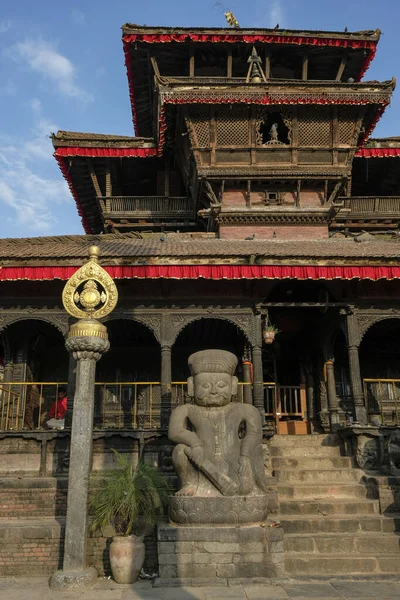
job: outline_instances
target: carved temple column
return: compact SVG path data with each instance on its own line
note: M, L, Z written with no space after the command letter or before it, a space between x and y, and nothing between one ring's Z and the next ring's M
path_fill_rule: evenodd
M262 423L263 426L265 422L264 395L263 375L262 352L262 327L261 314L255 314L255 339L252 345L253 373L253 400L254 405L260 412Z
M325 364L326 375L327 389L328 403L329 419L330 417L331 430L334 431L338 428L339 422L339 416L338 412L339 406L339 400L336 393L336 388L334 368L334 364L333 360L328 360Z
M116 305L118 294L113 280L98 264L99 247L91 247L89 263L80 268L68 281L63 292L63 304L71 316L78 317L78 321L71 326L66 343L67 349L77 362L76 373L76 384L72 419L66 524L65 529L63 568L52 575L49 584L52 589L80 591L93 585L98 575L96 569L86 566L86 552L88 529L88 503L89 481L91 471L96 363L109 348L107 329L94 317L103 317L110 313Z
M358 325L353 309L350 307L347 312L348 351L350 378L353 398L355 411L355 417L357 422L362 425L367 424L367 414L365 405L362 381L359 360L359 342L360 344Z
M243 383L245 384L243 387L243 402L247 404L253 404L252 391L252 385L253 373L252 375L253 366L251 360L251 352L250 347L246 343L244 351L242 364L243 370Z
M172 348L170 344L164 343L161 346L161 428L167 429L171 410L171 387L172 371L171 354Z

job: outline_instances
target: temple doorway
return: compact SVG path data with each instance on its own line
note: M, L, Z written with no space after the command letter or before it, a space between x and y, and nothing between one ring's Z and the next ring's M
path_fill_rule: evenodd
M146 428L159 426L161 396L160 385L161 357L160 347L152 331L140 322L124 319L113 319L106 322L110 343L110 350L99 361L96 372L96 397L94 427L99 428Z
M200 350L213 349L220 349L230 351L238 357L238 365L236 373L240 383L237 400L242 401L245 394L251 394L251 383L244 364L250 362L246 356L249 351L248 343L244 333L228 320L211 318L200 318L187 325L178 336L172 350L172 404L176 405L186 400L186 381L189 375L188 359L191 354Z
M380 422L387 425L400 423L400 319L385 319L372 326L365 335L361 343L359 352L361 375L364 387L364 392L369 421Z

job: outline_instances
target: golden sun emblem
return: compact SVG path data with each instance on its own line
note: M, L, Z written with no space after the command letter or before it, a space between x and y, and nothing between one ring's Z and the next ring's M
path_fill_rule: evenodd
M92 311L96 309L101 302L103 305L107 298L107 296L104 291L99 292L97 283L93 280L88 280L84 285L81 294L77 290L74 295L74 300L75 304L79 303L85 308L90 311Z
M114 282L108 273L98 264L99 248L93 245L89 250L90 260L74 273L72 277L66 282L62 295L62 300L65 308L70 315L79 318L100 318L106 316L112 312L116 305L118 300L118 293Z

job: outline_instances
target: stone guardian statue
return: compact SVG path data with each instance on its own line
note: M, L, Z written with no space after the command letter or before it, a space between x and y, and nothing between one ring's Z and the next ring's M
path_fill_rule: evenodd
M177 444L172 455L172 459L181 481L182 486L175 496L192 497L253 496L264 496L266 486L264 472L264 461L262 447L262 431L259 411L252 405L230 401L237 391L238 381L234 375L238 361L234 354L221 350L206 350L191 354L188 362L191 374L188 380L188 394L194 398L194 404L181 405L172 411L169 426L169 439Z

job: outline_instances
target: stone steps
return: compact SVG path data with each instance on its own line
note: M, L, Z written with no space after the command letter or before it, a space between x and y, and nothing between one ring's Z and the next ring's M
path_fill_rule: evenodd
M339 446L332 446L318 447L314 445L303 445L298 448L292 445L286 447L282 445L276 446L272 445L270 448L271 457L285 457L289 458L308 457L312 458L317 456L320 457L341 457L341 451Z
M271 457L271 464L272 468L277 470L288 469L299 469L303 470L312 469L329 469L352 468L352 461L350 457L336 456L314 456L299 456L293 457L285 456Z
M322 499L326 500L342 498L343 499L348 498L349 499L366 498L367 489L362 485L355 483L318 484L304 483L278 483L277 487L279 496L281 500L309 500L309 501Z
M285 448L289 447L300 448L300 449L304 446L312 446L320 448L323 448L331 446L337 447L340 443L340 437L336 434L309 434L307 435L275 435L270 442L271 447L277 447L284 446Z
M296 517L287 517L283 516L280 521L285 533L285 540L287 535L312 534L342 534L346 531L345 535L354 534L390 534L394 532L400 532L400 521L398 517L386 517L379 514L370 515L335 516L325 517L318 516Z
M343 532L326 534L327 533L301 534L286 534L285 531L284 546L287 553L316 554L334 554L338 555L343 554L391 554L400 553L399 541L399 537L394 535L381 533L375 534L364 532L344 536Z
M354 576L366 574L370 575L377 574L400 574L400 562L398 553L372 556L369 554L361 554L348 556L340 554L313 555L304 553L300 556L296 553L285 553L285 563L287 571L291 576L306 576L329 577L345 575L349 575Z
M325 484L350 483L360 481L364 473L354 468L336 469L303 469L284 469L274 469L273 473L277 479L278 483L292 483L301 485L304 483L314 483L317 485L325 483Z
M353 459L342 455L342 447L337 435L277 436L271 440L271 466L276 477L280 506L280 521L284 532L285 566L288 576L317 577L326 577L400 573L400 515L383 516L379 512L379 504L377 500L367 498L371 493L360 483L365 473L353 467Z
M280 506L280 513L282 516L281 520L284 518L303 516L318 516L323 517L337 515L371 515L379 513L379 505L378 501L369 500L337 499L333 498L329 500L323 498L319 500L286 500L281 497Z

